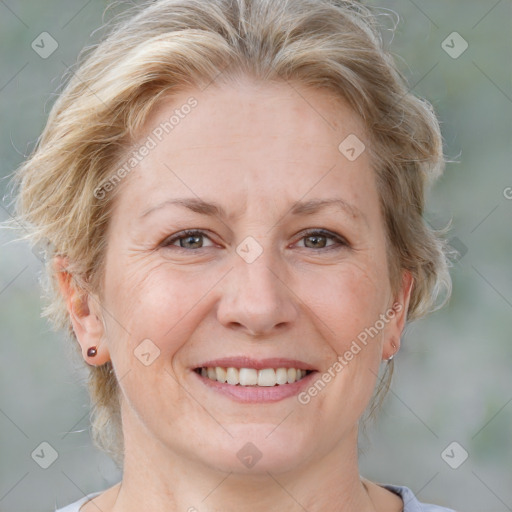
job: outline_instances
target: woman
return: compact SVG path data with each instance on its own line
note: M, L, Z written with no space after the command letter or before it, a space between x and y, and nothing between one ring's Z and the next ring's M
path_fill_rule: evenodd
M18 214L35 242L47 241L51 302L45 313L68 332L90 370L94 442L113 457L123 472L123 480L106 491L90 494L60 511L241 511L432 512L450 509L420 503L407 487L373 483L358 474L357 439L362 415L376 407L390 380L378 376L383 365L389 378L404 326L439 306L437 298L451 287L441 234L432 230L423 219L425 188L443 169L442 141L436 117L428 104L412 95L383 47L374 16L358 2L327 0L162 0L150 2L113 29L108 37L87 57L56 102L35 152L19 170Z

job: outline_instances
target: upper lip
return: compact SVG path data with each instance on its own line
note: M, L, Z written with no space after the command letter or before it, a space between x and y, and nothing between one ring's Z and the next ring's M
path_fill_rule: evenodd
M261 369L270 368L294 368L304 370L316 370L313 366L305 362L299 360L284 358L275 358L255 359L244 356L238 356L234 357L227 357L205 361L196 366L192 367L195 369L204 367L245 368Z

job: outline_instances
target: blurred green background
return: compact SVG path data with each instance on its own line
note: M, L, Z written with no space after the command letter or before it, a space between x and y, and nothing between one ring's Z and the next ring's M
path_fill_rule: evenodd
M451 269L454 287L451 301L444 309L406 327L401 350L395 359L394 381L377 421L361 439L361 474L375 481L409 486L422 501L439 503L466 512L512 511L512 272L511 268L512 162L512 0L444 0L382 0L369 3L380 7L385 39L415 93L430 100L441 121L448 163L445 173L429 193L427 219L437 228L453 218L452 244L461 254ZM89 399L83 384L84 372L78 371L62 334L52 332L40 313L42 305L38 280L42 265L24 242L11 242L15 235L2 230L0 236L0 512L51 511L87 494L114 485L121 477L111 461L91 445L89 430ZM35 145L67 67L73 65L81 48L100 40L103 13L109 2L97 0L0 1L0 116L2 129L0 171L0 222L9 218L11 207L7 191L8 177ZM47 469L40 468L31 455L41 442L47 442L58 452L58 459ZM40 56L31 45L45 31L59 44L51 55ZM469 457L456 469L451 467L461 456L465 449Z

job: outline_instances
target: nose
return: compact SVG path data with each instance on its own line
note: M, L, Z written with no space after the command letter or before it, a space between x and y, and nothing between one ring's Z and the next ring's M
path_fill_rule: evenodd
M238 330L253 336L260 336L272 335L282 331L291 326L299 314L298 300L289 286L288 272L285 266L268 247L253 261L244 259L238 253L234 253L233 262L234 267L224 279L222 294L217 310L217 318L225 327Z

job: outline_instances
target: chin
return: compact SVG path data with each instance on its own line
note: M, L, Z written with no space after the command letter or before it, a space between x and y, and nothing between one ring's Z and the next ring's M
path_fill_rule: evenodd
M308 440L304 437L303 427L292 423L293 426L300 427L302 431L290 428L293 414L280 425L274 423L246 424L232 424L226 425L226 429L231 433L232 437L227 434L220 440L211 439L212 446L208 448L208 464L217 470L244 475L260 475L268 477L268 472L275 474L285 473L296 469L310 453L315 451L314 436Z

